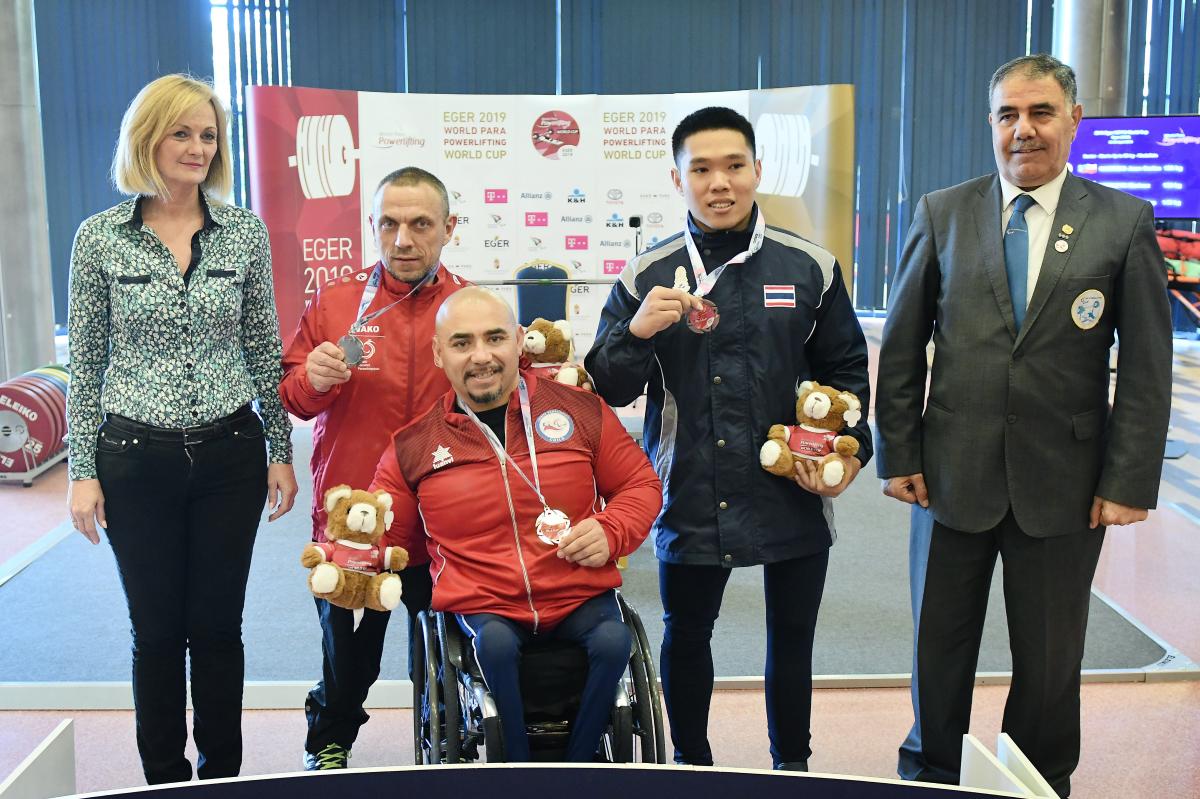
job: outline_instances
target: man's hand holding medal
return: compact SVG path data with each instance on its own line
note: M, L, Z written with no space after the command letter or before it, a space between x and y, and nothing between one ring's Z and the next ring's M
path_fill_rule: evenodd
M312 350L306 358L306 377L313 389L319 393L325 393L335 386L346 382L350 379L351 371L347 363L346 355L340 347L326 340Z
M643 339L649 339L659 332L677 323L688 315L703 313L707 306L715 307L711 303L690 293L685 284L685 288L656 286L648 293L630 322L629 329L632 334Z
M558 557L581 566L595 568L603 566L611 560L611 553L607 536L601 523L593 517L589 517L574 525L569 532L563 535L558 542Z

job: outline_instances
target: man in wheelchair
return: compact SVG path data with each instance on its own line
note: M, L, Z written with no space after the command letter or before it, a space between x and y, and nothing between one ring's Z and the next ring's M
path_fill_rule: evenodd
M614 561L639 547L662 506L661 484L652 466L610 409L596 395L517 371L522 332L506 302L486 289L471 286L450 296L438 311L433 347L435 364L444 370L453 388L441 400L394 435L379 464L372 487L392 494L395 518L388 540L412 549L426 545L432 558L433 610L452 612L469 639L500 716L506 758L513 762L530 760L518 672L522 648L534 640L564 640L579 643L587 652L588 672L578 713L573 721L565 759L582 763L592 760L607 724L617 682L629 662L631 641L614 592L622 582Z

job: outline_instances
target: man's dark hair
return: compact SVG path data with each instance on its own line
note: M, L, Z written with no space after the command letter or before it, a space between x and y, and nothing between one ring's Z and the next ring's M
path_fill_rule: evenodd
M442 181L430 172L414 166L407 166L389 173L378 184L374 195L376 205L382 189L386 186L413 186L424 183L435 189L442 199L444 219L450 216L448 191Z
M756 144L753 128L747 119L731 108L713 106L700 109L686 116L676 127L672 136L673 159L677 165L686 139L696 133L712 130L732 130L742 133L750 149L752 158L756 156Z
M1059 84L1065 96L1069 108L1073 108L1077 101L1077 87L1076 76L1072 68L1049 54L1039 53L1016 58L999 67L993 74L989 83L988 97L989 109L992 96L997 86L1011 76L1018 75L1036 80L1049 75Z

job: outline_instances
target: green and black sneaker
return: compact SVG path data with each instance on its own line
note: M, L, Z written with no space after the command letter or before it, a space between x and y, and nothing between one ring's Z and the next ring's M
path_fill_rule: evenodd
M305 770L335 770L348 768L348 761L351 756L350 750L336 743L329 743L319 753L315 754L305 752L304 765Z

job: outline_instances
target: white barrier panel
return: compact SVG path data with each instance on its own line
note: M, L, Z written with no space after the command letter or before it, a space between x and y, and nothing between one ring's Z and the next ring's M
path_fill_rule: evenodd
M963 736L959 786L966 788L981 789L1006 792L1019 797L1035 797L1020 780L974 737L968 734Z
M0 785L0 799L45 799L73 795L76 791L76 784L73 721L66 718Z
M1033 796L1043 799L1058 799L1058 795L1013 741L1006 733L1000 733L997 742L997 759L1023 783Z

